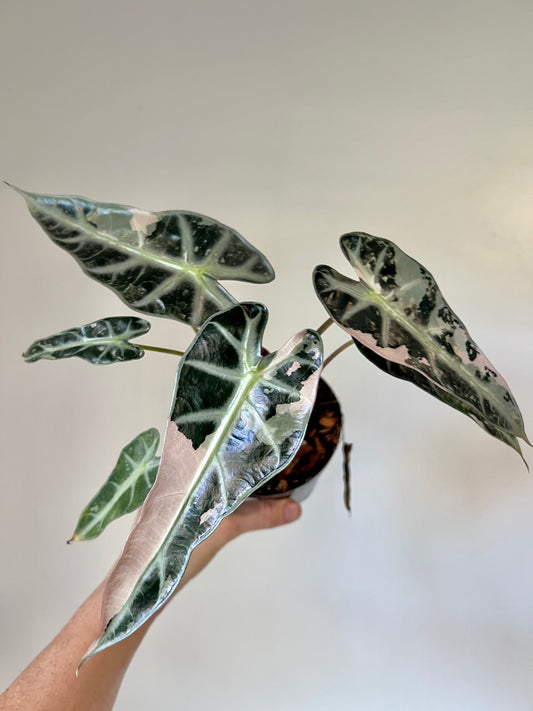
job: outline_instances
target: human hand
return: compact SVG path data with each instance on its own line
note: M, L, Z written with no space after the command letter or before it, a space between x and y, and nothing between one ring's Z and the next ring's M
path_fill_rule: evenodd
M242 504L236 511L224 519L214 532L193 551L180 585L181 587L204 568L222 547L235 538L242 534L250 531L276 527L297 520L301 514L301 508L299 504L290 498L281 499L251 499Z

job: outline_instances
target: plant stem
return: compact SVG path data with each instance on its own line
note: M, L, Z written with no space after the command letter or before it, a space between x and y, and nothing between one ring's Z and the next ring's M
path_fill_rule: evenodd
M321 335L333 324L333 320L329 317L317 330L317 334Z
M136 345L144 350L146 350L163 353L169 354L177 356L183 356L184 352L176 350L159 347L141 344L136 343L131 345Z
M343 351L353 344L353 340L350 340L342 345L338 348L330 355L326 358L323 364L323 368L324 368L336 357Z

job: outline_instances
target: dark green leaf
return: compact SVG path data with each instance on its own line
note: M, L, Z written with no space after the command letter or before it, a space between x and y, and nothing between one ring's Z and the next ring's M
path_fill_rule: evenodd
M159 433L154 427L138 435L121 451L117 463L108 479L82 513L71 541L80 541L94 539L114 520L137 509L144 501L154 483L160 460L155 454L159 445Z
M86 274L109 287L129 306L142 312L175 319L197 326L214 313L237 302L218 282L219 278L261 283L270 282L275 276L267 259L236 231L209 217L186 211L149 212L117 204L94 202L82 197L31 194L15 188L25 199L31 214L56 244L72 254Z
M261 357L261 341L267 318L265 306L252 303L236 306L211 318L204 326L179 364L176 386L157 480L144 505L140 520L130 535L122 556L107 583L101 635L89 656L117 642L133 632L166 601L178 584L193 548L213 531L224 517L234 510L265 481L279 472L294 456L302 440L313 405L322 363L321 339L315 331L304 331L296 335L281 350Z
M53 360L72 357L78 357L93 364L102 365L142 358L144 351L140 346L130 343L128 339L135 338L144 334L150 330L150 324L141 318L129 317L109 317L78 327L74 327L69 329L35 341L23 354L25 361L31 363L43 359Z

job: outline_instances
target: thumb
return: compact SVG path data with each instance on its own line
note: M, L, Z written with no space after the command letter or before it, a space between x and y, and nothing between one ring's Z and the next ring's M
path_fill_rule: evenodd
M253 530L276 527L296 520L301 514L300 504L289 498L273 500L249 500L245 502L233 513L222 521L219 527L203 542L194 550L181 582L180 587L202 570L222 546L241 534Z

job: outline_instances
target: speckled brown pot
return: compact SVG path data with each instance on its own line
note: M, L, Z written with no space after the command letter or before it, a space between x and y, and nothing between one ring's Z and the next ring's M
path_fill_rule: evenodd
M294 458L287 467L257 490L253 495L257 497L282 497L291 496L300 501L308 495L315 483L317 475L321 472L333 455L339 442L342 428L342 415L339 403L335 395L329 386L324 380L320 379L315 403L304 438L300 447Z

